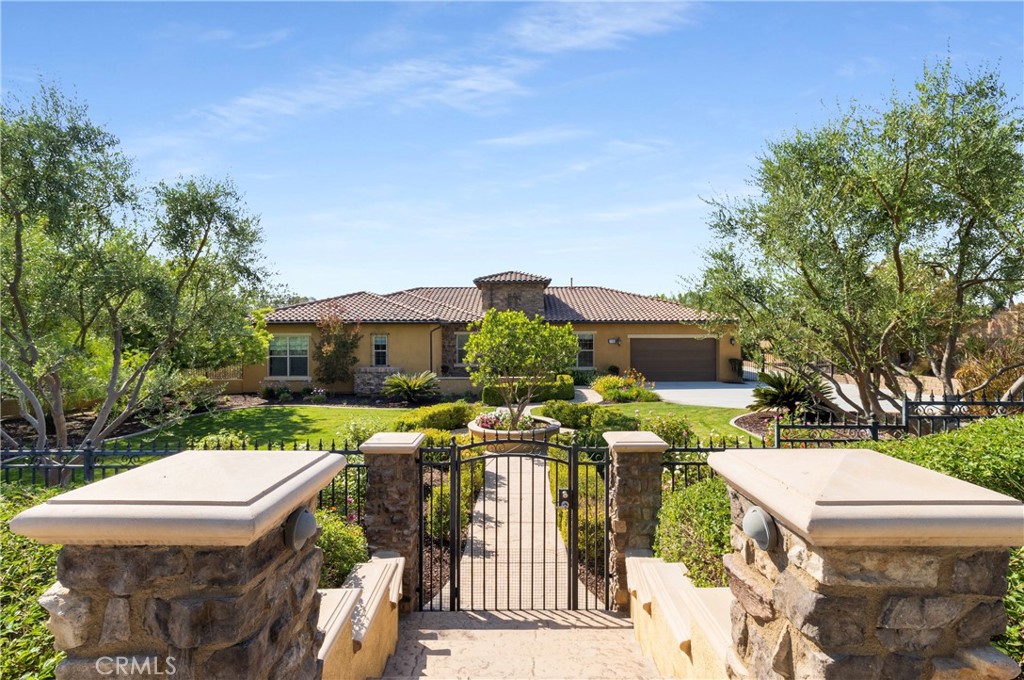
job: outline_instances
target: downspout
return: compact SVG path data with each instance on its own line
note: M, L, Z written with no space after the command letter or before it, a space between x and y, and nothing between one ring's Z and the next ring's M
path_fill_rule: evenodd
M433 330L432 328L428 335L429 367L429 371L437 373L434 371L433 358L433 336L434 332L443 328L443 326L439 324Z

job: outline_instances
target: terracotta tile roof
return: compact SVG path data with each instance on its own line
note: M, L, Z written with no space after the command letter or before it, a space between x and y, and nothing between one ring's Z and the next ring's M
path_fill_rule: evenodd
M473 283L478 285L482 283L542 283L546 286L550 285L551 279L546 277L536 275L517 271L507 271L500 273L478 277L473 280Z
M279 308L267 315L268 323L314 323L325 315L335 313L350 322L410 323L467 323L483 317L482 291L475 287L421 287L383 295L361 292ZM709 320L709 315L666 300L600 287L581 286L577 287L548 287L545 292L544 317L551 322L698 323Z

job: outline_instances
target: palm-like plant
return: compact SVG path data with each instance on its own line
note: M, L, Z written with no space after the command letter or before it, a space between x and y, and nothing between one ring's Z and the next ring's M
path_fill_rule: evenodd
M424 371L417 374L396 374L387 377L383 384L382 391L386 396L410 402L417 403L435 398L439 393L439 383L436 374L430 371Z
M759 381L764 384L753 389L754 402L747 407L755 411L776 410L786 410L791 418L795 417L797 410L803 405L811 402L814 397L801 377L792 373L759 373Z

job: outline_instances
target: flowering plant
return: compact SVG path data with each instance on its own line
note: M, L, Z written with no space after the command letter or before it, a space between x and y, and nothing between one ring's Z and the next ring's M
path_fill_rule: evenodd
M478 426L485 429L504 430L509 430L513 429L513 418L511 412L507 411L496 411L491 413L483 414L477 417L476 422ZM520 419L519 426L525 425L529 428L532 424L532 419L528 417Z

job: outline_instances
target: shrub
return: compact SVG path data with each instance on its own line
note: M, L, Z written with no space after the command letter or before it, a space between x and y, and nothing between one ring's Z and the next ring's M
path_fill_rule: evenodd
M294 400L294 395L287 387L278 392L276 396L276 400L281 403L285 403L290 402Z
M460 400L452 403L444 403L418 408L396 420L393 427L400 432L430 429L450 430L463 428L475 416L475 408L464 401Z
M420 403L436 398L439 393L439 383L436 374L430 371L424 371L417 374L406 374L400 373L389 376L384 381L382 391L385 396L415 403Z
M426 435L422 445L425 447L442 447L450 445L452 436L451 431L432 428L425 428L418 431Z
M335 434L342 442L334 442L340 445L343 441L346 447L357 447L363 443L374 434L381 432L385 432L391 429L386 422L379 420L373 420L369 421L361 422L352 421L348 423L346 427Z
M727 585L722 556L732 551L729 536L731 522L730 509L725 482L719 476L690 485L671 493L664 492L655 538L654 553L667 562L683 562L689 571L689 576L698 587L722 587Z
M533 400L537 402L543 402L551 400L572 400L575 395L575 388L572 377L568 375L557 375L554 382L541 383L536 389L533 395ZM500 392L495 386L485 386L482 392L481 401L490 406L500 406L505 404ZM517 399L521 388L517 385L515 393Z
M693 431L692 427L686 418L680 415L659 415L649 414L641 417L639 429L652 431L665 441L674 446L678 444L683 445L692 435Z
M786 410L792 419L801 411L818 414L825 413L818 405L818 395L829 399L831 390L819 376L809 379L790 373L758 373L758 380L764 384L753 389L754 402L747 407L755 411L776 410Z
M260 396L267 401L276 401L280 392L288 390L287 386L282 383L274 381L268 381L262 383L260 387Z
M59 487L45 489L4 483L0 488L0 548L3 554L2 573L0 580L0 610L2 614L3 652L0 656L0 678L31 678L37 680L51 680L54 676L56 666L65 655L52 649L54 640L46 625L48 613L38 605L37 598L52 585L56 577L56 559L61 545L46 545L10 532L9 521L22 511L38 504L67 489Z
M577 510L577 538L581 564L598 564L603 560L606 524L604 511L605 483L597 468L591 465L579 467ZM558 488L570 488L568 464L548 463L551 498L558 499ZM558 508L556 499L556 523L563 539L568 544L569 520L569 510ZM568 453L558 449L549 449L549 455L563 461L568 461Z
M575 429L590 429L592 417L599 408L597 404L589 403L575 403L562 400L551 400L544 403L541 415L556 420L564 427Z
M448 477L441 483L431 487L426 513L426 527L428 535L437 542L448 542L450 538L450 485ZM467 526L470 521L477 496L484 484L484 464L480 463L464 464L478 454L472 450L462 451L462 464L460 478L460 522L462 527Z
M334 509L317 510L316 519L322 530L317 544L323 552L324 561L319 584L319 588L334 588L341 587L345 579L356 564L367 561L369 558L365 536L361 527L347 521Z
M216 433L210 434L192 442L191 447L195 449L204 450L245 450L248 439L244 433L222 429Z
M304 401L315 404L321 404L326 403L327 397L326 389L319 387L316 388L308 387L303 389ZM310 392L306 392L307 388Z
M636 431L640 429L640 420L638 417L629 415L605 408L606 409L598 409L593 415L591 421L592 423L590 431L598 435L605 432L612 431Z
M631 370L623 376L609 374L595 379L591 387L601 395L604 400L621 403L630 402L648 402L659 401L660 397L652 391L653 383L649 383L639 371Z
M569 374L573 380L575 386L589 386L597 376L597 372L596 369L591 368L589 369L570 369Z

